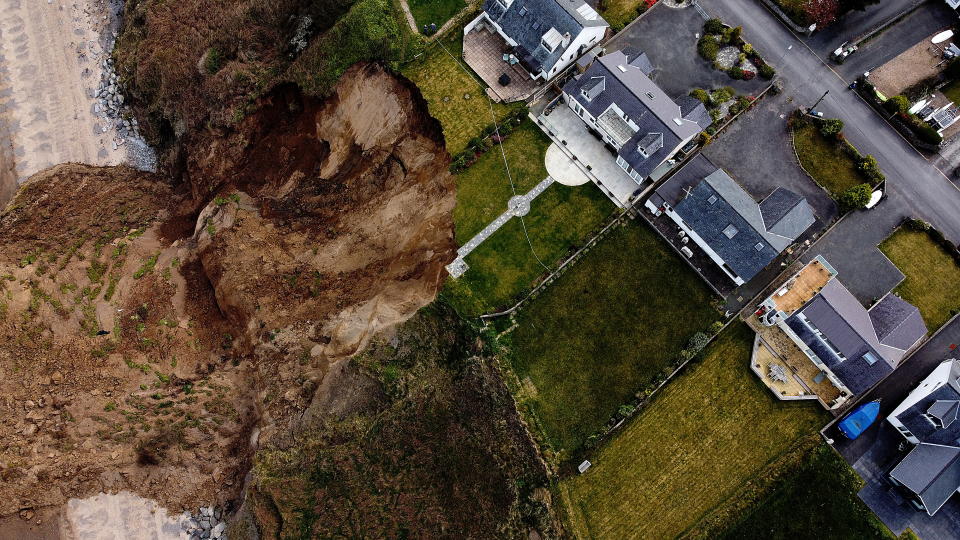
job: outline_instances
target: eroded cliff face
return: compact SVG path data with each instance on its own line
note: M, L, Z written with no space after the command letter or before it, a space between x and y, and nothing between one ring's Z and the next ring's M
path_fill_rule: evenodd
M311 355L334 359L355 353L379 328L404 320L436 296L447 263L456 255L451 215L455 200L455 188L437 126L425 113L425 104L409 86L375 65L354 66L335 87L333 96L323 102L303 95L294 87L283 87L268 97L258 113L244 121L233 136L190 146L203 149L188 156L187 173L195 198L212 189L222 194L201 213L195 235L202 265L215 290L220 307L237 326L244 328L251 343L267 341L269 333L293 327L310 343ZM250 204L222 204L223 198L236 193Z
M454 249L451 211L455 195L441 136L414 89L377 66L352 67L326 102L302 97L294 87L281 87L232 132L190 135L193 151L184 157L186 184L172 185L162 178L125 169L65 165L34 176L0 217L0 516L64 502L67 498L128 489L160 502L173 511L239 498L251 457L259 446L285 433L311 402L337 360L356 351L380 328L403 321L435 297Z

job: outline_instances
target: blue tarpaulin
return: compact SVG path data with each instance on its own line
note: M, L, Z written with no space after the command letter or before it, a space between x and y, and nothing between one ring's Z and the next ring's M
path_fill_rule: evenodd
M852 440L860 436L876 419L879 413L880 408L879 401L874 401L861 405L840 421L838 425L841 432L848 438Z

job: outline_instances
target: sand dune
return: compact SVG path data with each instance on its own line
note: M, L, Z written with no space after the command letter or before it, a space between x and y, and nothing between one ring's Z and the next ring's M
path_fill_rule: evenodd
M110 18L105 0L0 0L0 139L0 168L7 170L7 179L0 172L0 203L4 202L3 196L11 190L11 176L21 182L37 171L64 162L79 162L96 165L116 165L125 161L126 148L114 148L115 130L109 121L94 112L96 101L93 96L101 76L101 61L107 40L101 38L102 31L109 37ZM13 175L9 172L11 154Z

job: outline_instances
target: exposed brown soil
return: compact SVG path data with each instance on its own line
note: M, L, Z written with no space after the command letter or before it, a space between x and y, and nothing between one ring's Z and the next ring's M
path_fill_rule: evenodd
M415 92L379 67L358 65L345 75L327 102L302 97L295 88L285 87L265 98L262 112L249 117L231 133L196 137L196 151L185 156L187 183L172 187L159 177L124 169L63 165L34 176L0 217L0 516L62 504L67 498L125 489L156 500L173 512L238 498L254 449L285 430L310 402L333 362L356 351L378 330L406 319L434 298L454 249L451 212L455 194L442 141Z

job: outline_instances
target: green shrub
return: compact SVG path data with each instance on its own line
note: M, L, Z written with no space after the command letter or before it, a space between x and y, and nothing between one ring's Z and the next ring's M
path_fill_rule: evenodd
M710 104L710 94L705 90L701 88L696 88L691 91L689 95L697 99L705 104Z
M841 133L844 126L842 120L836 119L827 119L820 122L819 130L822 135L827 138L834 139Z
M863 208L869 203L873 189L869 184L863 183L850 188L842 194L838 202L843 210L845 211Z
M704 35L698 42L698 54L703 58L709 61L714 61L718 54L720 47L716 40L710 35Z
M883 105L886 110L891 113L907 113L910 107L910 103L909 99L902 95L897 95L888 99Z
M618 409L618 415L622 418L626 418L633 414L636 409L634 405L628 404L623 404Z
M930 223L920 219L910 219L907 223L910 228L914 230L921 231L930 231L931 227Z
M914 117L916 120L912 123L913 131L920 141L930 144L939 145L943 139L941 135L931 126L918 118Z
M713 18L706 21L703 27L704 34L720 34L724 31L725 27L723 23L719 18Z
M875 158L871 155L865 155L858 165L859 170L868 178L876 183L882 182L885 178Z
M204 61L204 68L208 74L212 75L216 73L221 69L223 60L221 53L216 47L212 47L207 50L206 57Z
M734 92L732 88L727 86L714 90L710 97L711 104L718 106L728 101L733 98Z
M776 72L774 68L768 64L764 64L758 67L760 77L769 80L775 76Z
M741 49L744 54L747 55L751 55L754 53L754 49L752 45L749 43L744 43Z
M733 79L740 80L745 78L745 72L740 68L735 66L727 70L728 75Z

